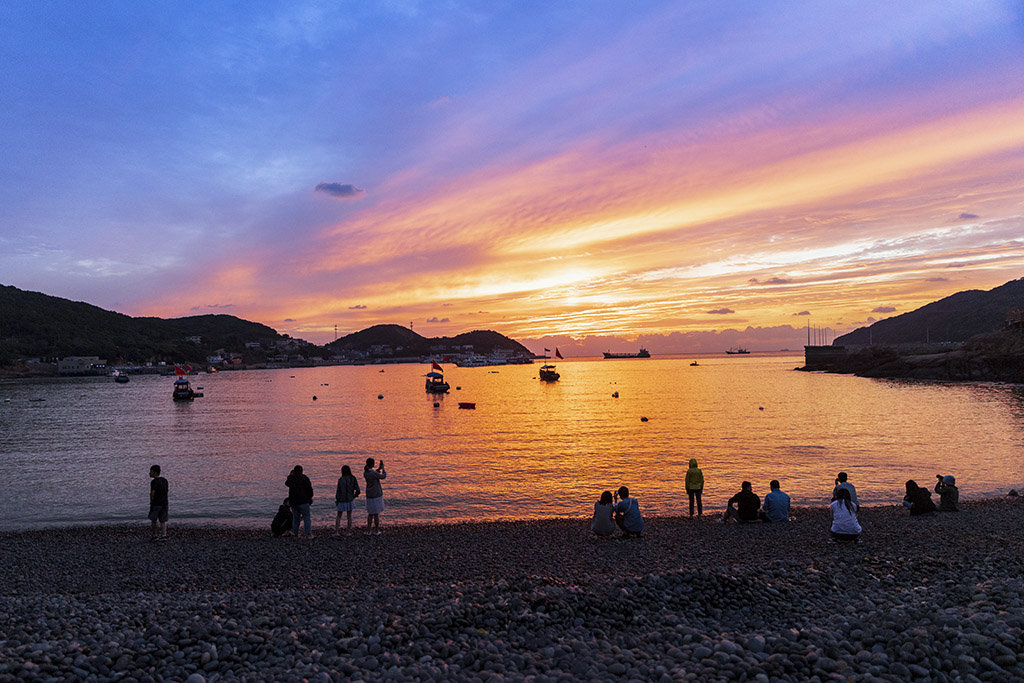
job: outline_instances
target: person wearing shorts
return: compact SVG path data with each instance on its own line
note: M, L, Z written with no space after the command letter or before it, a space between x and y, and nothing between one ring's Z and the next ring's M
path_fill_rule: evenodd
M381 481L386 478L383 459L374 470L374 458L367 458L364 470L364 477L366 481L367 535L373 533L380 535L379 514L385 509Z
M360 493L358 482L348 465L343 465L342 470L342 475L338 480L336 495L336 508L337 514L334 535L340 535L340 523L344 512L347 516L347 533L351 533L352 525L352 512L354 505L354 500Z
M149 475L151 479L150 496L150 508L148 517L151 522L151 541L167 541L168 501L168 482L161 474L161 469L159 465L153 465L150 469Z

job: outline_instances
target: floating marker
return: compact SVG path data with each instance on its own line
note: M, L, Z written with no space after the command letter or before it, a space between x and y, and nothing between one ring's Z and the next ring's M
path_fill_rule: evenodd
M759 409L760 411L764 411L764 407L762 406L760 406Z
M315 394L314 396L313 394L312 399L314 401L318 400L318 398Z
M378 399L383 399L384 397L384 395L383 394L379 394L378 397Z
M612 397L617 398L619 397L619 391L618 393L617 391L612 394Z
M648 422L648 418L644 416L643 415L640 419L641 422Z
M457 390L461 390L461 386L457 386L456 389Z
M435 401L432 406L436 408L440 406L440 403Z

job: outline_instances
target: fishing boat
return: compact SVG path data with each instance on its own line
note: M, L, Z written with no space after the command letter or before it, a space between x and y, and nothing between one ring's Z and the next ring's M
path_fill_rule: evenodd
M201 397L203 395L193 390L188 380L182 376L175 380L172 396L174 401L190 401L197 397Z
M750 351L744 348L740 347L738 348L732 348L726 351L726 354L733 355L743 355L750 354Z
M129 376L119 370L115 370L112 374L113 378L116 383L128 383L130 380Z
M442 372L432 371L426 374L425 388L427 392L434 393L447 393L451 386L444 380Z
M542 381L553 382L559 379L560 375L556 370L555 366L546 364L539 369L539 379Z
M650 358L651 354L644 348L642 346L638 353L622 353L604 352L603 356L606 359L617 359L640 358Z

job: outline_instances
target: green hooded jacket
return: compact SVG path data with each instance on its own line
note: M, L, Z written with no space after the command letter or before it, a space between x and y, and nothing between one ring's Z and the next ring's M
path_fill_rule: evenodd
M702 490L704 487L704 479L702 471L698 466L697 459L690 459L689 464L689 468L686 473L685 482L685 486L686 490Z

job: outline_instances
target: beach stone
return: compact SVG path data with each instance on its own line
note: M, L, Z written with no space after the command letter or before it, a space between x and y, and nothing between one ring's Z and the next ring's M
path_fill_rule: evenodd
M759 653L764 652L766 644L765 638L759 634L750 638L746 642L746 649L754 653Z

